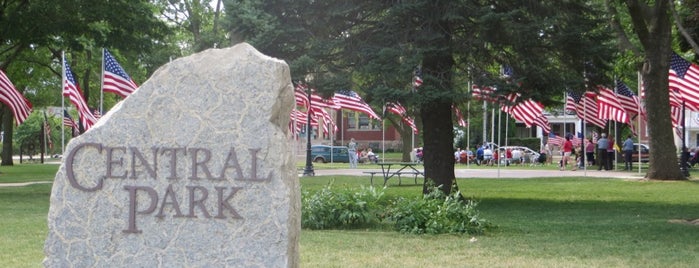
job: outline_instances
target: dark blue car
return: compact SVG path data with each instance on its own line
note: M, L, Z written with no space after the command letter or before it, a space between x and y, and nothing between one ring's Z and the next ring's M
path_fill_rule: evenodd
M343 163L349 163L349 152L347 146L337 146L317 145L313 145L311 148L312 161L318 163L338 162ZM332 153L330 152L332 148Z

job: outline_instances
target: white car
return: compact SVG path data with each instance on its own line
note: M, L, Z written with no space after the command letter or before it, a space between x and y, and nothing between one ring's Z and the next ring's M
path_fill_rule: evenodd
M518 152L520 153L519 157L523 163L536 163L538 158L540 157L540 153L530 148L523 146L502 146L497 149L500 151L500 159L506 159L505 152L509 149L512 153L513 160L514 159L518 158L517 153Z

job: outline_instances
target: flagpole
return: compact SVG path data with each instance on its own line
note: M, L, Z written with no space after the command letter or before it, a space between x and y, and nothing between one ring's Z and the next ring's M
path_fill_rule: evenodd
M615 142L615 147L613 148L614 154L614 170L617 170L618 168L618 156L620 152L618 152L616 151L616 147L619 147L619 144ZM618 136L618 132L617 121L614 121L615 139L620 140ZM616 97L618 90L618 88L616 84L616 75L614 75L614 94Z
M584 118L580 118L581 121L583 137L581 142L582 146L581 155L583 155L583 157L581 159L584 169L584 175L586 178L587 174L587 167L585 164L585 160L584 156L586 149L585 151L584 145L585 139L585 134L584 134L586 129L585 125L585 121ZM586 102L583 103L584 107L584 110L586 110Z
M565 137L567 125L567 116L565 116L565 112L564 111L563 122L563 130L561 134L561 137ZM553 148L551 148L551 152L552 156L551 157L553 163ZM566 105L567 106L568 99L565 95ZM576 108L576 116L578 116L578 112ZM560 148L563 146L559 146L559 151L560 153ZM563 94L566 95L566 93ZM583 108L584 110L584 105ZM565 106L564 109L565 111ZM562 161L562 158L561 159Z
M468 118L467 125L467 142L466 146L467 152L470 151L470 127L471 123L470 116L470 101L468 101L467 104L467 114ZM467 84L469 94L467 95L472 96L472 86L471 81L468 81ZM467 159L467 168L470 167L470 159ZM467 155L467 158L471 157Z
M494 155L496 155L498 156L497 161L497 170L498 178L500 178L500 169L501 165L500 164L502 160L502 156L500 154L500 149L499 146L497 150L494 150ZM501 130L500 132L501 126L501 109L497 109L499 110L498 115L498 145L502 144L501 143Z
M615 145L612 149L614 152L614 162L613 164L614 168L612 169L617 170L618 168L618 154L616 151L616 147L620 146L619 145L615 140ZM614 135L616 140L619 140L618 134L617 121L613 121L614 129ZM611 121L613 120L608 120Z
M99 110L101 116L103 113L103 96L104 83L105 63L105 48L102 48L102 57L101 74L100 81L101 79L100 97L100 101Z
M505 126L506 124L505 146L508 146L508 142L509 126L509 121L510 115L508 114L506 114L506 122Z
M63 89L66 78L65 65L65 54L63 50L61 56L61 60L62 70L61 91L60 89L61 99L62 109L65 114L65 100L64 102L65 97L63 93ZM65 138L65 129L64 125L66 124L61 124L61 154L62 158L64 156Z
M682 135L682 145L680 159L680 167L682 172L685 177L689 177L689 173L687 165L688 157L688 153L686 145L686 115L685 102L683 99L682 104L682 117L681 121Z
M494 137L495 128L494 130L495 124L495 117L494 108L491 108L491 137L490 141L493 142L495 141L495 135Z
M382 157L382 162L385 162L383 161L385 158L385 114L384 117L382 121Z
M581 156L581 163L583 167L584 171L584 175L586 178L587 174L588 167L585 163L589 160L586 160L586 150L585 146L586 136L585 131L586 133L586 127L585 120L581 119L583 129L582 133L581 150L580 152Z
M641 170L641 139L642 133L641 124L642 120L641 111L641 95L642 77L640 73L641 72L637 72L637 87L638 93L637 95L639 100L638 107L638 150L637 148L638 154L638 171L639 175L642 171Z
M44 123L42 127L43 131L43 135L42 136L44 137L43 142L44 142L43 151L44 153L42 154L41 161L43 164L44 156L44 155L48 154L47 137L46 128L48 123L46 115L46 110L44 110Z
M487 103L484 99L483 104L483 121L482 140L483 142L487 141L487 119L488 115L487 110Z

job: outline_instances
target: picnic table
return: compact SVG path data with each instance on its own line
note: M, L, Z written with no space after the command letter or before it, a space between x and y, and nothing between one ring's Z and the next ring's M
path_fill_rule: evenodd
M423 164L415 162L379 162L378 165L381 166L381 171L367 171L363 173L371 174L371 183L373 186L373 176L376 174L381 173L384 179L384 187L388 180L394 176L398 176L399 180L399 185L401 185L401 175L412 175L417 185L417 176L424 176L424 172L415 167Z

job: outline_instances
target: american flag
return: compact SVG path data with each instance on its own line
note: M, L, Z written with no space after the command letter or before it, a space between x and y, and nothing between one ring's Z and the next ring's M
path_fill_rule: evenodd
M586 92L581 104L580 105L579 110L583 110L584 120L587 122L600 127L603 128L606 126L607 120L602 118L597 117L597 113L598 107L595 99L597 94L593 92ZM579 112L577 116L580 116Z
M590 123L598 126L604 128L606 124L606 119L602 119L597 117L597 113L598 107L595 98L596 94L592 92L587 92L583 95L582 93L578 92L568 92L567 95L565 107L565 110L575 111L578 117Z
M370 117L379 120L381 120L379 116L374 112L368 104L364 102L360 96L356 92L349 90L340 90L334 94L333 100L335 104L339 105L342 109L346 109L364 113Z
M423 84L422 73L421 67L419 67L415 70L413 80L413 88L416 89L422 85Z
M92 113L89 108L82 94L82 92L74 77L69 65L64 58L64 71L64 75L65 79L63 82L63 95L69 98L69 99L76 107L79 113L81 122L86 130L93 126L97 120Z
M565 110L576 112L577 112L577 108L578 104L582 99L582 93L574 91L568 91L567 94L565 106Z
M0 70L0 102L8 106L12 112L14 116L16 124L18 125L25 121L27 117L28 117L32 110L32 106L30 102L18 91L6 75L4 71Z
M620 103L629 115L635 114L639 114L639 110L641 115L645 114L640 103L638 96L633 93L627 85L620 80L616 80L617 95Z
M582 133L578 132L577 135L574 135L570 134L569 136L573 145L576 147L580 146L582 142L583 138L583 137Z
M551 128L547 117L543 114L534 119L533 124L542 128L542 131L545 133L549 133L551 132Z
M98 109L93 109L92 112L93 112L93 116L98 120L101 118L102 114Z
M560 146L565 142L565 138L562 137L555 134L556 133L549 132L548 141L549 145L554 146Z
M303 107L308 108L308 100L307 87L304 85L300 84L296 84L294 88L295 100L297 105Z
M73 128L77 128L78 126L77 124L65 109L64 111L63 122L64 126L67 126Z
M543 114L543 110L544 106L542 104L531 99L519 102L519 94L511 93L504 99L508 104L501 106L501 110L511 115L515 119L524 123L527 127L540 126L546 133L550 133L550 126L547 118Z
M296 134L300 132L301 128L301 126L305 125L307 122L307 114L298 110L294 109L290 112L290 117L289 128L292 133Z
M531 100L533 99L528 99L528 100L518 103L512 108L510 114L512 114L514 118L523 122L524 122L527 127L532 127L530 126L535 125L534 122L537 118L543 115L543 106L541 103Z
M473 85L472 88L471 92L474 99L478 100L482 100L490 102L495 102L497 101L497 97L495 94L495 89L494 89L490 87L480 87L477 85Z
M612 120L623 123L629 124L630 122L629 117L624 108L619 101L617 95L610 89L602 86L598 86L599 92L597 100L598 110L597 114L599 118Z
M514 74L514 70L511 66L507 65L503 65L501 68L501 72L503 77L506 78L512 78Z
M679 93L676 92L672 90L670 90L669 95L669 99L671 115L671 120L673 127L675 127L679 126L681 121L683 112L682 103L680 99Z
M510 93L510 94L506 96L500 104L501 104L500 110L507 113L511 113L511 112L519 98L520 94L516 93Z
M401 117L401 121L410 127L413 131L413 133L418 134L418 130L417 127L414 122L413 118L407 115L407 111L406 108L399 103L397 102L390 102L386 103L386 110Z
M104 56L103 91L107 92L111 92L125 98L135 91L139 87L129 76L110 53L104 48Z
M334 121L330 115L325 109L317 107L313 107L311 110L313 114L316 118L322 118L324 123L323 125L324 133L329 133L328 125L332 126L333 127L333 131L335 134L338 130L338 129Z
M462 127L466 127L468 126L468 122L465 120L463 115L461 111L456 106L452 105L457 120L457 124Z
M678 55L673 53L671 57L669 76L669 89L679 92L681 98L685 103L685 107L694 111L699 111L699 66L696 65L685 60Z
M318 94L312 93L311 96L311 106L316 107L328 108L331 109L338 110L342 108L340 104L336 102L335 98L324 98Z

